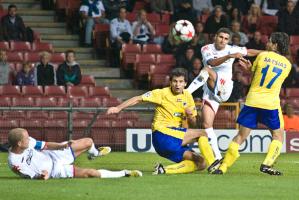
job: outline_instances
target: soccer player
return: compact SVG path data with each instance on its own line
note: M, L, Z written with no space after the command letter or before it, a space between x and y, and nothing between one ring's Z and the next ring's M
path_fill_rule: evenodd
M38 179L42 179L46 180L50 178L85 178L89 177L108 178L116 178L128 176L133 176L137 177L142 175L141 171L135 170L131 171L127 170L117 171L110 171L102 169L97 170L95 169L79 168L72 164L79 155L86 151L93 156L102 156L106 155L111 151L110 147L102 147L99 152L95 147L91 138L84 138L72 141L60 143L38 141L31 137L29 137L27 130L20 128L16 128L9 131L8 140L11 147L9 150L8 161L9 166L12 170L14 172L24 178Z
M218 109L221 102L224 102L228 100L231 94L233 88L232 73L232 66L235 59L239 59L246 55L251 56L255 56L261 51L250 49L246 49L245 47L241 47L228 45L231 37L231 33L229 29L225 28L220 28L217 32L215 36L215 42L202 47L201 51L203 59L203 63L205 67L203 68L198 76L193 81L189 86L187 90L192 93L200 87L204 85L203 102L202 112L203 120L203 126L208 136L216 158L220 160L222 157L218 145L217 137L214 132L213 127L213 123Z
M181 68L175 68L170 75L170 86L162 89L156 89L148 92L140 96L136 96L124 102L116 107L112 107L107 110L107 114L115 114L128 107L141 102L150 102L156 104L154 119L152 125L152 142L155 149L159 155L177 163L165 167L161 164L158 164L155 168L154 174L170 174L189 173L197 170L203 170L206 166L205 161L209 167L208 169L209 173L217 163L214 157L213 152L208 142L208 139L205 132L197 129L188 129L183 127L183 124L195 125L197 112L194 101L190 93L184 89L187 83L187 73L185 69ZM188 144L196 141L198 141L200 151L205 160L191 149Z
M246 139L250 133L251 129L256 128L258 122L267 126L272 134L272 141L270 145L265 159L260 167L260 171L272 175L282 175L281 171L271 168L279 155L282 147L283 137L284 123L280 105L279 95L282 84L288 75L291 69L291 64L285 56L288 52L289 41L289 37L286 33L276 32L271 34L270 38L266 46L267 51L260 53L251 67L250 61L245 62L242 60L241 64L246 67L250 68L254 75L244 107L241 111L237 121L241 125L238 133L230 144L221 166L212 173L219 174L226 173L228 168L235 162L240 155L238 151L239 147Z

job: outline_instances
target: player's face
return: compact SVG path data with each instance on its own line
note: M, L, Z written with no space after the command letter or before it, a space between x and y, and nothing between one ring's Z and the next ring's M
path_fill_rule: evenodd
M23 137L21 141L19 142L20 148L25 149L27 149L29 146L29 136L27 131L24 131L23 133Z
M216 35L215 38L215 45L217 50L221 50L225 48L225 47L228 43L230 38L230 35L226 33L220 33Z
M175 94L179 94L183 93L183 91L186 85L186 82L184 76L174 76L170 82L170 86L173 93Z

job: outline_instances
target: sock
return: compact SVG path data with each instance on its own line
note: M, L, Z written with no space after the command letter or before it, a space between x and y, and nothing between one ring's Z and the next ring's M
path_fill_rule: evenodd
M95 147L94 143L93 142L89 150L88 149L88 153L94 156L99 156L99 152Z
M111 171L103 169L98 169L100 170L96 170L100 173L100 178L116 178L125 177L126 174L124 170L120 171Z
M277 158L280 154L282 146L282 143L278 140L272 140L271 144L269 146L268 152L264 161L263 164L268 166L272 166Z
M202 136L198 139L198 143L199 147L201 153L205 159L209 167L215 160L215 159L212 148L211 147L208 142L208 138L206 136Z
M192 82L187 89L191 94L195 91L200 87L204 85L209 77L209 75L207 71L203 69L204 70L201 70L199 74Z
M230 144L228 149L226 153L223 161L220 167L218 168L224 173L226 173L228 168L231 167L240 155L238 150L240 145L237 143L233 141Z
M205 129L206 133L207 133L208 137L210 140L209 142L213 150L215 157L215 158L220 160L222 157L222 156L219 149L218 144L218 140L216 135L212 127L210 128Z
M176 174L189 173L194 172L197 168L197 167L194 161L189 160L185 160L183 161L175 164L169 165L164 168L167 175L168 174Z

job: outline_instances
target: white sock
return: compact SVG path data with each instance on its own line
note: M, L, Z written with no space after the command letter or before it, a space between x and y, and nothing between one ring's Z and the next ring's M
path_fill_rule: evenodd
M95 147L94 143L93 142L89 150L88 149L88 153L94 156L99 156L99 152Z
M207 71L203 69L204 70L201 70L199 74L192 82L187 89L191 94L199 88L204 85L209 77L209 75Z
M209 140L209 142L212 148L216 159L221 159L222 157L222 156L219 149L218 144L218 142L216 134L215 135L214 131L212 127L210 128L205 129L206 132L208 136Z
M124 170L120 171L111 171L103 169L98 169L100 170L96 170L100 173L100 178L117 178L124 177L126 174Z

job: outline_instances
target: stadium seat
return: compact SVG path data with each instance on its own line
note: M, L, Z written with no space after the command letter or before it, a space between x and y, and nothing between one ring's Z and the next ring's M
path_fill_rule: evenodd
M10 47L11 51L19 52L30 51L31 51L31 44L29 42L17 41L10 41Z
M88 88L85 86L68 86L67 89L67 96L70 98L83 98L88 97Z
M101 98L95 97L90 97L85 98L82 98L80 102L80 106L83 107L100 107L102 106L102 102Z
M44 119L44 120L49 118L49 113L46 111L27 111L27 119L31 119L29 120L36 119Z
M33 34L34 38L34 42L41 42L41 37L39 32L34 31Z
M299 36L297 35L291 35L290 38L290 45L299 45Z
M135 12L135 13L139 11L140 10L145 8L145 2L143 1L136 1L135 6L134 4L133 12Z
M94 28L94 42L95 48L100 49L105 49L109 47L109 43L110 25L108 24L96 24Z
M74 119L73 122L73 133L72 138L75 139L79 139L85 136L84 133L86 132L84 132L87 126L88 126L88 122L86 120L78 119Z
M38 52L27 52L25 53L24 54L24 60L28 62L35 63L39 62L40 60L40 53Z
M134 12L130 12L132 13L127 13L126 18L130 23L132 23L137 20L137 14Z
M95 85L95 80L93 76L91 75L82 75L81 81L79 85L80 86L90 86L94 87Z
M135 79L137 82L147 80L148 74L150 69L150 65L155 64L156 61L155 56L154 54L137 54L136 56L136 60L134 68L135 70Z
M287 88L286 91L286 97L289 98L298 98L299 96L299 88Z
M32 51L37 52L46 51L50 53L53 53L54 49L53 51L53 47L52 44L44 42L36 42L32 43Z
M70 98L64 97L61 97L57 98L57 106L60 107L69 107L70 105L70 103L72 103L72 107L78 107L80 104L79 98Z
M20 52L9 52L5 53L7 54L7 61L10 62L18 62L22 63L24 61L23 56L24 55Z
M0 92L1 96L12 97L20 97L21 95L21 91L19 86L9 85L1 85L0 88Z
M22 95L26 97L28 96L31 97L39 97L43 96L44 92L43 94L43 87L41 86L22 86Z
M147 13L147 19L153 26L157 24L161 24L161 19L160 14L154 13L154 12L152 13Z
M5 41L0 41L0 50L9 51L10 50L9 45L9 43Z
M78 120L80 119L85 120L91 120L93 117L95 113L87 112L74 112L73 115L73 119L75 120L79 119Z
M32 119L34 120L28 119L30 120L20 120L20 127L22 127L26 129L31 137L36 138L34 139L42 141L44 140L43 125L44 120L36 119Z
M143 54L144 53L160 54L163 53L160 45L156 44L144 44L142 50Z
M67 121L65 120L45 120L44 123L44 131L45 141L54 142L62 142L67 140Z
M7 128L11 129L12 128L16 128L20 127L19 124L19 120L9 119L1 119L0 122L1 126L1 130L3 128ZM7 133L6 131L6 135L8 135Z
M118 105L121 103L121 100L117 98L113 97L109 97L111 98L103 98L102 101L102 105L105 107L117 106Z
M170 20L171 16L170 14L162 14L161 20L161 24L169 25L170 24Z
M167 86L168 84L169 86L169 76L166 74L152 74L149 80L149 88L151 89L162 88Z
M141 53L141 48L140 44L126 44L122 45L121 56L122 54L122 65L123 69L127 70L132 68L134 63L135 63L136 59L136 55L140 53Z
M299 106L299 99L295 97L296 98L287 99L286 98L285 103L291 104L295 109L296 110L298 110Z
M35 106L42 107L56 107L57 105L57 99L54 97L39 97L35 98Z
M158 54L157 57L157 64L165 64L173 66L175 66L176 62L176 61L173 55L171 54Z
M26 113L23 111L3 111L3 115L2 113L4 119L26 119Z
M261 16L261 30L260 30L262 34L270 35L271 33L276 31L278 22L278 17L276 16L268 16L265 15Z
M12 106L30 107L33 107L34 105L34 101L32 97L13 97L12 100Z
M122 129L115 129L113 132L113 140L115 148L119 149L123 149L125 148L126 140L126 129L124 128Z
M103 128L97 129L99 128L93 128L91 131L91 136L95 144L99 146L107 146L105 145L111 146L112 143L113 145L113 134L111 134L111 130L107 128Z
M94 87L89 87L89 97L108 97L109 99L110 95L110 92L108 87L96 86Z
M166 62L166 64L162 63L164 64L151 65L150 68L150 75L155 74L169 74L173 68L173 66L172 65L168 65Z
M11 98L9 97L4 97L6 96L2 97L0 95L0 107L8 107L12 105Z
M150 121L145 121L139 120L134 122L134 127L139 128L151 128L152 124L152 122Z
M49 97L66 97L66 93L65 88L64 86L45 86L45 95Z
M170 26L165 24L156 24L155 27L156 35L154 36L160 36L164 37L168 35L170 30Z
M135 112L121 112L120 114L119 112L118 118L121 119L125 119L133 121L137 121L139 118L138 114Z
M65 54L63 53L53 53L51 57L51 58L50 62L59 63L63 63L65 60Z
M64 111L50 111L49 114L49 118L54 120L61 119L65 119L63 120L67 119L68 115L68 112Z

